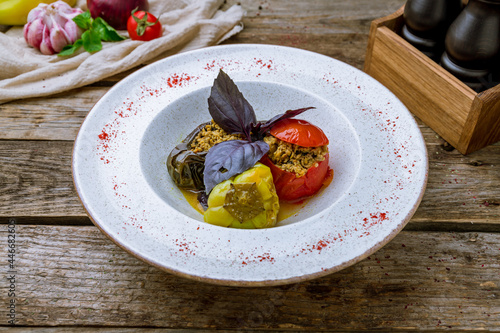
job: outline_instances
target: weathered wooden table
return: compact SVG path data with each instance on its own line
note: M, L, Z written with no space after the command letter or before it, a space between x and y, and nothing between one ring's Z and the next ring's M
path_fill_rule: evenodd
M0 240L1 247L0 324L3 329L16 332L8 323L14 313L16 325L34 328L60 327L52 331L86 330L93 328L109 331L141 331L148 328L166 328L172 330L212 329L227 330L334 330L347 331L370 330L500 330L500 144L493 145L467 156L461 155L420 121L419 125L426 141L430 160L428 186L420 207L403 232L374 255L340 272L308 282L277 287L255 288L222 287L196 282L165 273L134 258L116 246L93 226L80 203L73 186L71 174L71 157L73 141L84 118L93 105L114 83L131 73L127 72L93 85L48 98L34 98L0 105ZM225 43L261 43L285 45L309 50L335 57L362 70L371 20L392 13L403 4L404 0L318 0L310 1L288 0L240 1L246 10L245 30ZM9 256L9 239L9 234L15 234L15 256ZM9 268L9 259L13 259L14 274Z

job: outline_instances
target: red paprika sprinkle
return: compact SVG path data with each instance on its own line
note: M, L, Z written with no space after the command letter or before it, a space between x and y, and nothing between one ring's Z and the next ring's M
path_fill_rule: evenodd
M103 129L102 132L102 133L97 136L102 140L108 140L109 136Z

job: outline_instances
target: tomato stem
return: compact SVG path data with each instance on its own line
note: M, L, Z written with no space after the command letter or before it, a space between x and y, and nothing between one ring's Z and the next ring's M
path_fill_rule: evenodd
M143 36L146 30L146 28L154 25L158 23L159 19L157 18L155 22L148 22L148 17L149 13L145 12L144 16L140 19L139 18L135 16L135 12L139 9L138 8L137 6L132 12L131 14L133 18L136 22L137 23L137 27L136 31L138 36Z

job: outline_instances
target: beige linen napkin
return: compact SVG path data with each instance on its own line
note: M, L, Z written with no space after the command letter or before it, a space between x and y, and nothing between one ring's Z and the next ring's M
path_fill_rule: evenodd
M70 57L60 57L56 55L43 55L37 50L27 46L22 33L22 27L15 27L4 33L0 33L0 104L13 100L34 97L51 95L90 84L142 64L150 63L173 54L217 44L242 30L241 20L243 16L243 11L240 6L233 6L224 11L219 8L224 0L149 0L150 12L159 17L163 27L163 37L147 42L128 40L112 43L103 43L103 50L92 54L83 51ZM77 5L86 11L86 0L79 0ZM128 35L126 31L118 31L123 35Z

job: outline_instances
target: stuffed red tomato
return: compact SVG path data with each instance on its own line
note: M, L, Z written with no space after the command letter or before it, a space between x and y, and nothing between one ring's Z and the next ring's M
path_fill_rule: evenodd
M297 119L286 119L277 123L271 129L268 136L263 139L270 147L269 153L262 158L261 162L269 167L272 173L275 186L279 199L285 201L297 201L315 194L320 190L323 185L333 174L328 164L329 157L328 150L328 146L329 140L320 128L306 121Z

